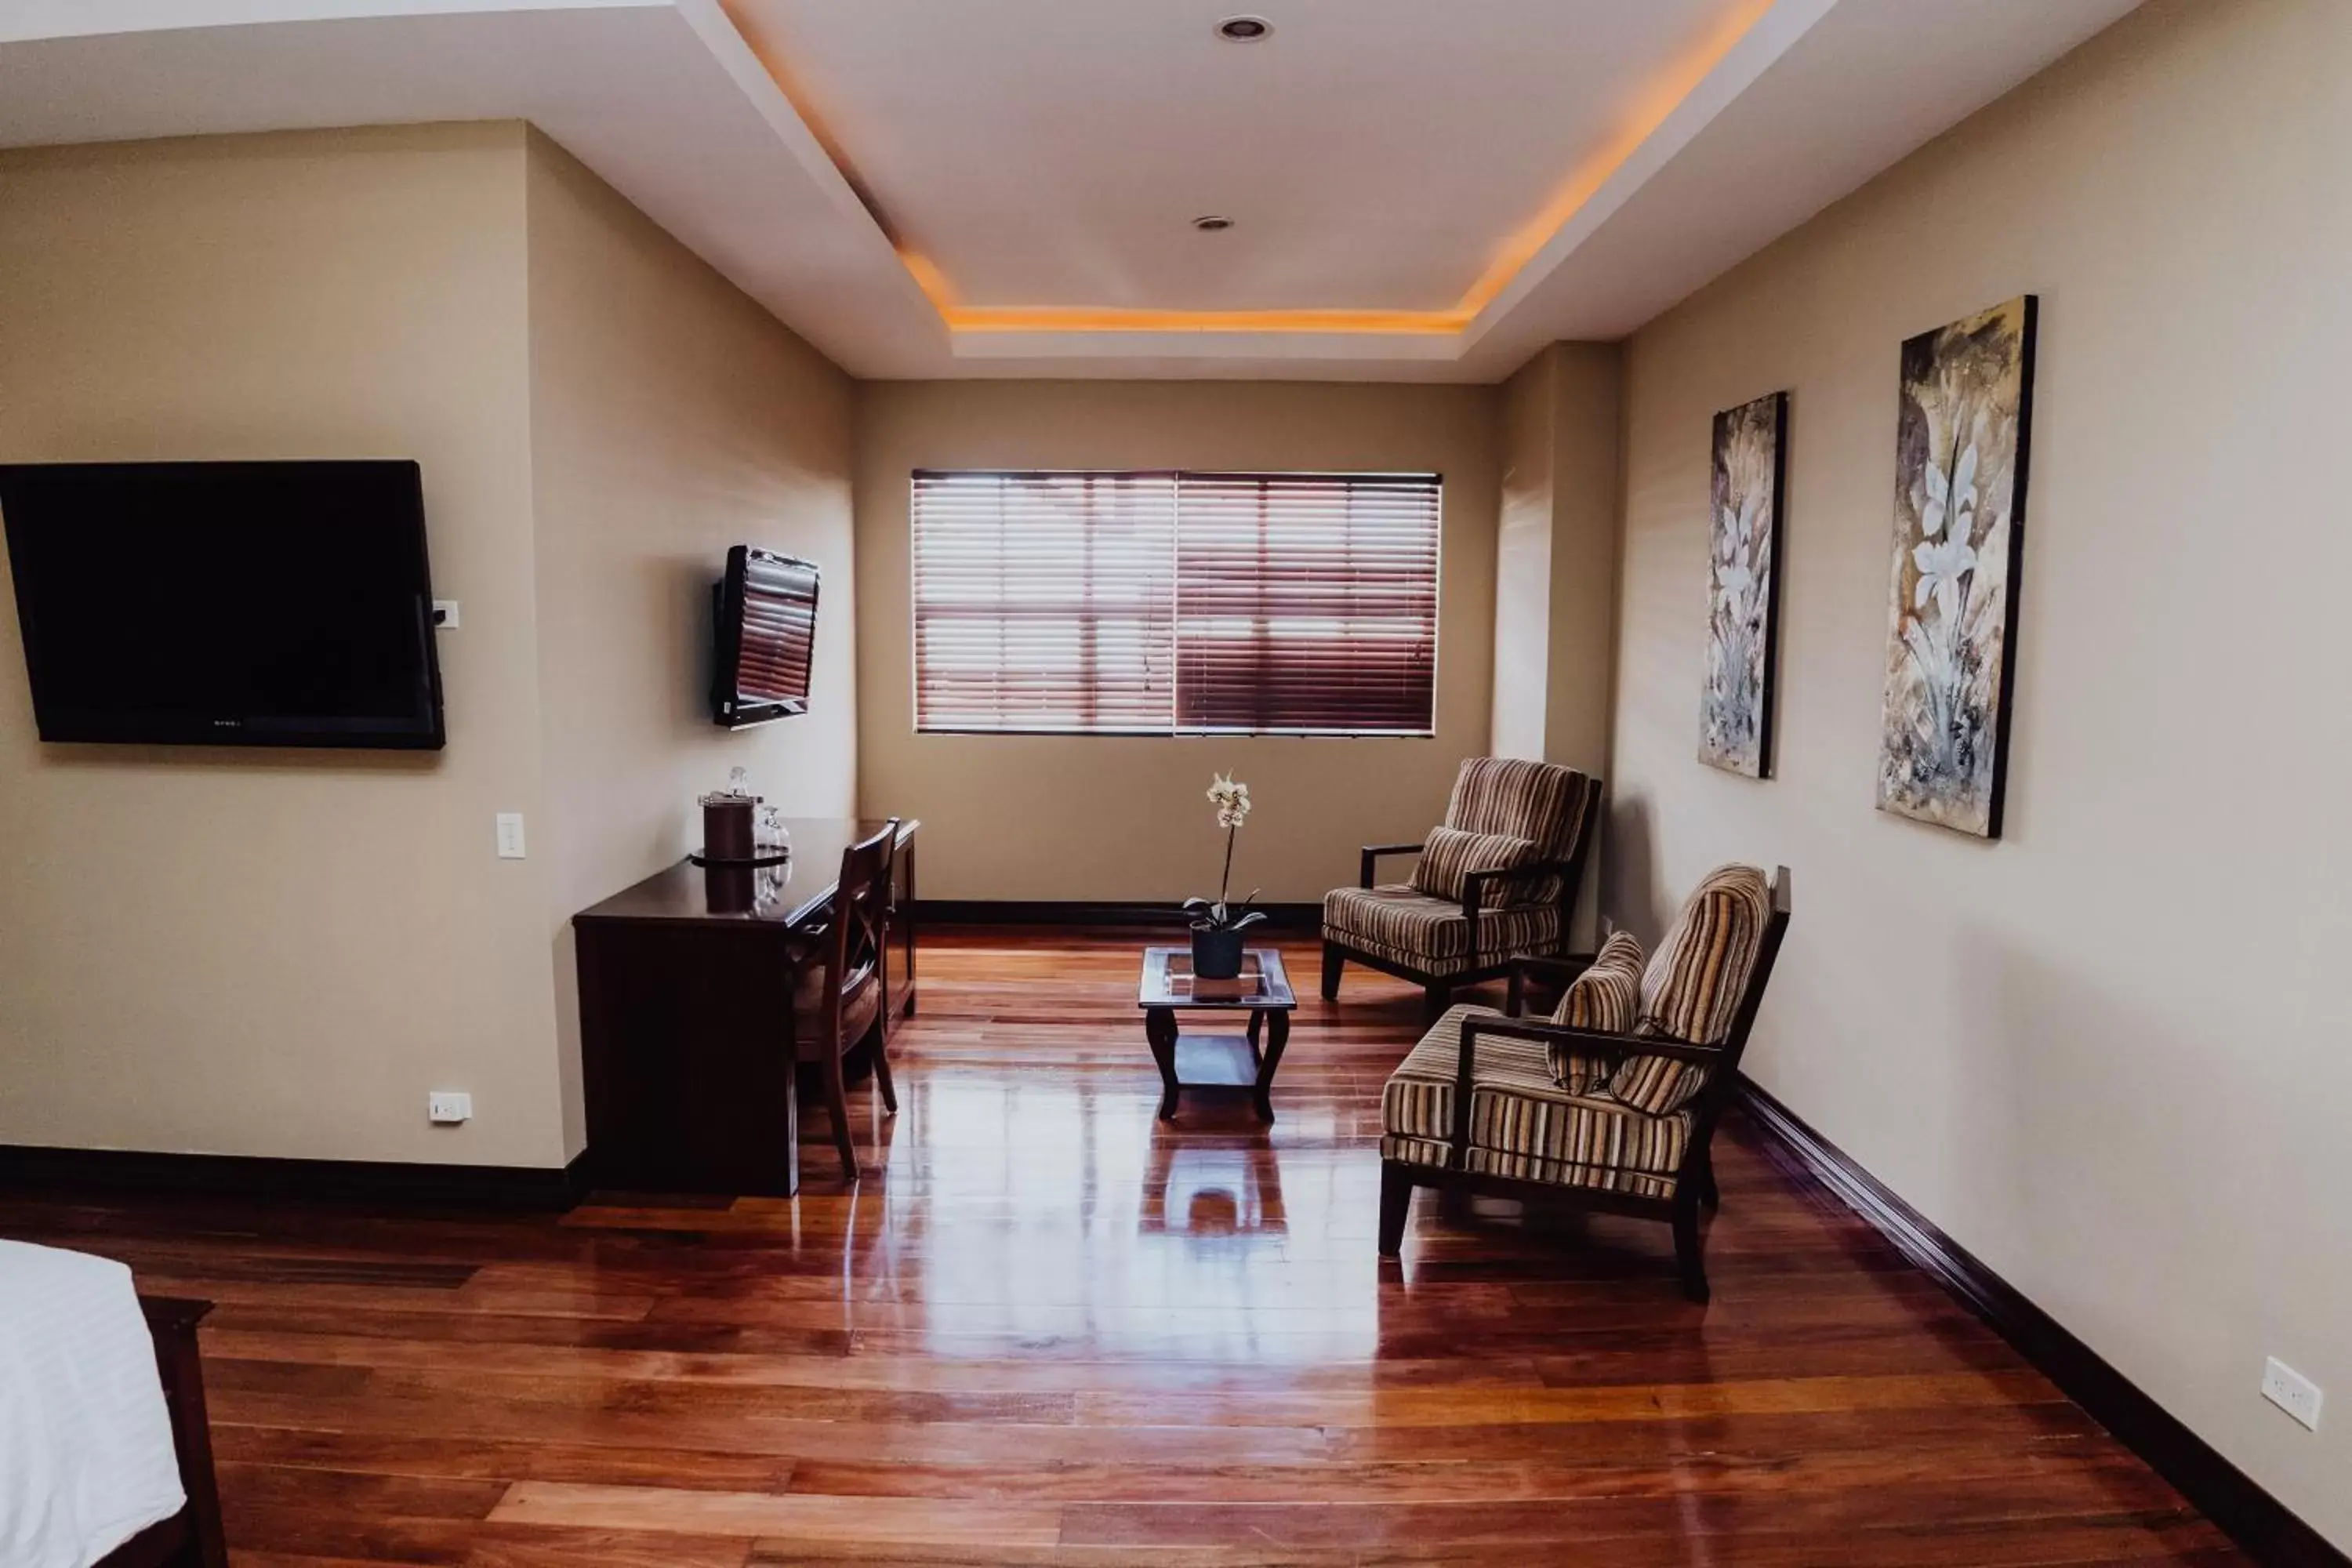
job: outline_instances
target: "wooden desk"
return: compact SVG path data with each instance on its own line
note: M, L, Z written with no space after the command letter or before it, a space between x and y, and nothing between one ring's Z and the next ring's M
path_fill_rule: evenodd
M597 1186L637 1191L791 1195L799 1184L793 997L801 968L812 954L808 935L831 909L844 849L884 823L849 819L791 819L792 857L747 913L711 913L702 868L682 861L573 916L589 1169ZM892 868L890 942L884 958L885 1030L915 1009L914 821L902 822Z

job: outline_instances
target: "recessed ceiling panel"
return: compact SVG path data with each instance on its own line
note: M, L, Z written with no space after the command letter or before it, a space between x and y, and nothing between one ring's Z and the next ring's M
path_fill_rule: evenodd
M1648 112L1658 90L1758 8L1748 0L1267 0L1222 6L1213 0L994 0L985 5L906 0L728 0L730 13L908 253L932 268L955 305L983 309L1428 311L1454 310L1563 186ZM1216 36L1220 17L1242 10L1268 18L1274 30L1263 42L1235 45ZM1234 220L1225 232L1198 233L1191 220L1213 213Z
M2137 0L0 0L0 146L437 120L528 119L843 366L860 375L1201 375L1496 381L1549 340L1622 334L2130 9ZM1263 14L1275 29L1262 44L1220 42L1214 27L1229 11ZM1210 212L1236 220L1217 235L1190 226Z

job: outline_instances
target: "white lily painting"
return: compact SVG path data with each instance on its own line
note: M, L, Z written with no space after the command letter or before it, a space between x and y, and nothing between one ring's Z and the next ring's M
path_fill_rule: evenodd
M1715 416L1713 430L1708 629L1699 760L1749 778L1770 776L1778 564L1788 395L1778 392Z
M2023 522L2037 301L2028 295L1912 340L1903 345L1889 645L1878 792L1879 808L1985 838L2000 837L2008 731L2009 671L2016 623L2015 567Z

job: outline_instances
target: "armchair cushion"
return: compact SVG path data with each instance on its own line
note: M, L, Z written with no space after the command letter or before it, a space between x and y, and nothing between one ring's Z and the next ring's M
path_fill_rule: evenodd
M1570 984L1551 1017L1553 1022L1593 1032L1622 1035L1632 1032L1639 1011L1643 956L1640 943L1629 932L1614 932L1601 947L1591 964ZM1560 1043L1550 1042L1545 1047L1555 1083L1574 1094L1596 1093L1603 1089L1616 1063L1582 1054Z
M1459 901L1432 897L1406 885L1386 885L1370 889L1339 889L1325 899L1322 934L1326 940L1438 978L1505 963L1510 956L1556 952L1562 936L1558 904L1513 907L1480 912L1477 955L1470 953L1468 922Z
M1640 1015L1634 1033L1702 1046L1720 1045L1727 1039L1759 952L1770 910L1770 889L1762 873L1750 867L1731 864L1708 875L1690 896L1643 974ZM1627 1058L1611 1077L1606 1092L1629 1107L1653 1115L1672 1111L1693 1099L1708 1080L1707 1067L1659 1056Z
M1418 892L1459 903L1465 896L1466 877L1474 871L1514 870L1536 858L1537 847L1532 839L1511 834L1479 834L1442 826L1430 831L1410 882ZM1507 897L1496 900L1497 906L1528 901L1520 897Z
M1584 821L1586 777L1558 765L1522 759L1486 757L1465 760L1457 776L1444 821L1446 827L1478 835L1504 834L1530 839L1535 844L1534 860L1567 860L1591 826ZM1517 891L1519 898L1532 904L1557 900L1560 893L1559 878L1531 879Z
M1687 1111L1664 1116L1643 1115L1611 1099L1569 1093L1554 1081L1545 1044L1503 1036L1479 1037L1472 1090L1468 1169L1487 1173L1658 1196L1670 1194L1689 1140L1694 1117ZM1459 1005L1445 1013L1393 1073L1383 1092L1383 1157L1441 1166L1449 1164L1463 1021L1472 1016L1501 1016L1490 1009Z

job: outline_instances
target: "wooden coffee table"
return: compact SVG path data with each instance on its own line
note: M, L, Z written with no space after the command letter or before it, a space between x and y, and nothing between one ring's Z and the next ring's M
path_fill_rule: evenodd
M1289 1013L1297 1005L1277 950L1247 949L1238 980L1226 982L1199 980L1192 974L1190 947L1149 947L1144 950L1139 1006L1144 1011L1146 1034L1164 1085L1158 1118L1165 1121L1175 1118L1180 1090L1186 1089L1244 1089L1252 1091L1260 1119L1274 1121L1269 1091L1286 1043ZM1185 1033L1179 1029L1179 1012L1247 1013L1245 1033Z

